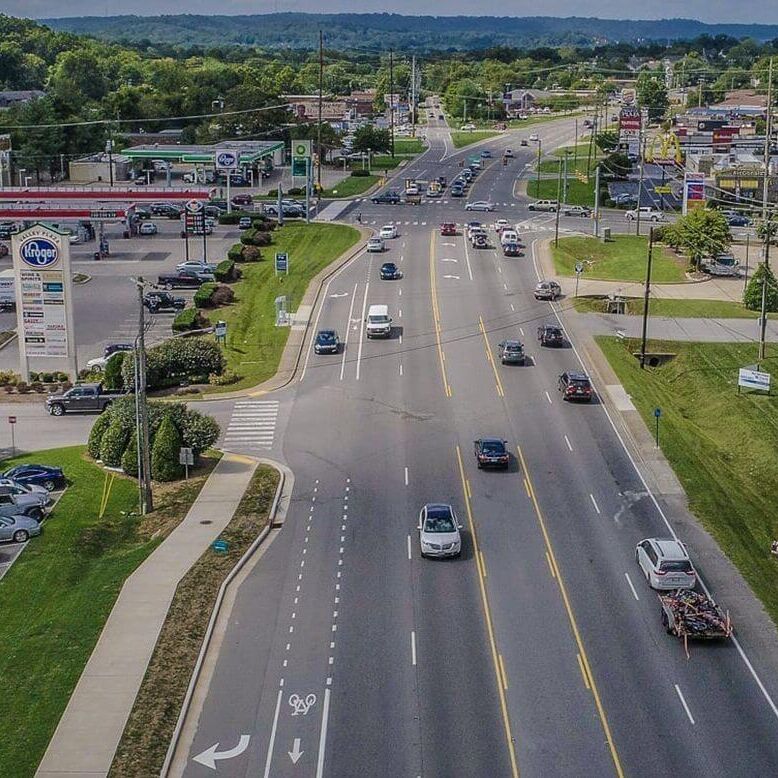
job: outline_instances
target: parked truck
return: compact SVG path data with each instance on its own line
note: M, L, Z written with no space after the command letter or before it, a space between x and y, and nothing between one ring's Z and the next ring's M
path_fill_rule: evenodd
M120 392L106 392L102 383L83 383L74 386L63 393L51 395L46 399L46 409L52 416L61 416L68 412L81 412L102 413L116 400L125 395Z

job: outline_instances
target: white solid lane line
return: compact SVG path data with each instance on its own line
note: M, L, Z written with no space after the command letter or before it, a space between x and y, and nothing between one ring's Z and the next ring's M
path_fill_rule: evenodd
M409 474L408 467L404 467L404 481L406 486L410 485L409 484Z
M467 244L467 240L465 240L464 243L466 263L469 278L472 282L473 278L472 270L470 262L468 249Z
M270 737L267 754L264 774L264 778L269 778L270 770L272 759L275 736L276 736L277 726L280 707L283 691L279 689L277 701Z
M569 439L567 435L564 435L564 438L568 448L572 453L573 449Z
M636 601L639 601L639 597L635 588L628 573L625 572L625 577Z
M324 769L324 761L326 746L326 741L328 722L328 718L330 699L330 688L325 688L324 696L322 720L320 736L316 775L316 778L322 778Z
M411 560L412 558L411 535L410 537L410 533L407 537L407 551L408 559Z
M593 495L593 494L590 493L590 498L593 505L597 513L597 514L601 514L601 512L597 503Z
M695 725L695 721L692 715L684 697L678 684L675 684L675 689L686 713L692 725Z
M358 381L360 377L360 369L363 343L364 327L360 323L359 333L360 331L356 370L356 380ZM360 322L364 322L366 317L366 307L369 284L369 282L365 284L365 291L363 300L362 313Z
M413 629L411 632L411 646L412 666L416 666L417 662L416 649L416 645L415 632Z
M549 391L545 391L545 395L549 403L549 404L553 404L552 401L552 400L548 392Z
M342 351L343 351L342 355L340 375L340 379L342 382L344 375L347 347L353 314L353 308L358 286L356 282L354 289L345 330L346 332Z

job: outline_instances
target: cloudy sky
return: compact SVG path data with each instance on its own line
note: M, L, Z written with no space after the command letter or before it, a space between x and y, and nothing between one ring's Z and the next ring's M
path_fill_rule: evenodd
M655 0L651 3L641 0L588 0L575 4L567 0L545 0L541 5L535 0L483 0L476 4L469 0L448 0L444 5L436 0L394 0L390 5L384 0L252 0L162 0L151 3L146 0L20 0L0 0L0 11L12 15L36 18L69 16L134 14L147 15L187 13L200 14L239 14L284 11L319 12L383 12L388 10L403 14L490 15L528 16L541 14L552 16L593 16L605 18L655 19L684 17L710 22L778 23L778 3L772 0Z

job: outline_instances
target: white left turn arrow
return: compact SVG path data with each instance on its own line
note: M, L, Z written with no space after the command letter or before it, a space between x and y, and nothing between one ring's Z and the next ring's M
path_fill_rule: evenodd
M288 754L292 761L295 765L304 752L300 749L300 745L301 741L300 738L295 738L293 743L293 747L292 751L289 751Z
M193 761L201 764L211 769L216 770L216 762L236 757L243 753L248 747L250 739L250 735L241 735L239 742L234 748L224 751L218 751L219 744L218 742L206 750L193 757Z

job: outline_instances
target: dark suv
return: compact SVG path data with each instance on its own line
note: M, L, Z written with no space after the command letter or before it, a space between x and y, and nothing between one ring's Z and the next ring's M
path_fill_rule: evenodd
M150 291L145 294L143 298L143 304L150 312L175 311L183 309L186 304L185 298L172 295L165 291Z
M510 455L507 450L506 445L506 441L494 438L485 438L474 441L474 452L476 459L478 468L490 467L507 468L510 463Z
M589 378L584 373L570 372L564 372L559 376L558 383L558 388L562 395L564 400L579 400L587 402L591 401L593 394L593 390Z
M553 324L544 324L539 327L537 332L539 341L541 346L563 346L565 342L564 334L560 326Z
M391 190L372 197L371 202L375 204L379 204L383 203L388 204L399 204L401 199L399 194L395 191Z
M498 343L498 355L502 364L512 364L525 365L526 357L523 345L519 340L507 340Z

